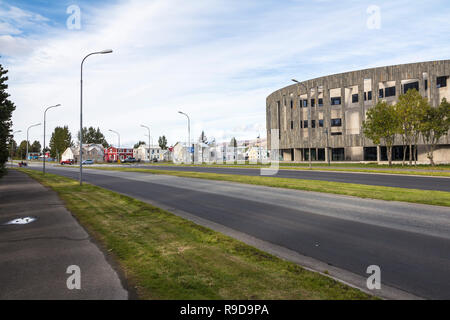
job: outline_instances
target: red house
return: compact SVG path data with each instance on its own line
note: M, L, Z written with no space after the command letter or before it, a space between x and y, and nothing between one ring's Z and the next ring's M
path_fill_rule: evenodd
M105 148L104 157L104 161L107 162L117 162L119 158L121 162L122 161L127 158L129 157L133 157L133 148L122 148L110 147L106 149Z

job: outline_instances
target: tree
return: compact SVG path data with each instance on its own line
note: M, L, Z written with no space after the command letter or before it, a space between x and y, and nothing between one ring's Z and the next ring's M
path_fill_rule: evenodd
M404 149L403 152L403 165L406 157L406 146L409 146L409 163L411 166L413 158L412 155L413 145L416 146L419 138L420 115L428 103L426 98L422 97L416 89L409 89L406 94L400 96L398 102L395 106L395 109L400 121L399 129L399 133L402 137Z
M236 148L237 146L237 139L236 141L235 137L233 137L230 142L230 146Z
M163 135L164 136L160 136L158 140L159 147L163 150L166 150L167 148L167 140L165 136Z
M83 144L100 144L105 148L109 147L109 145L105 138L104 134L101 132L99 128L96 129L92 127L86 128L85 126L82 131L83 133ZM78 142L80 139L80 133L78 130L77 138L78 136Z
M15 110L15 105L7 98L10 96L6 91L9 86L5 82L9 79L6 75L8 71L2 67L0 63L0 176L4 169L4 164L7 162L9 154L8 149L8 142L10 138L12 123L11 119L13 111Z
M31 152L40 153L41 151L41 145L39 141L35 140L31 146L29 146L29 152Z
M53 132L51 137L49 147L50 145L50 154L52 158L56 158L60 159L62 154L68 148L72 146L73 146L72 137L70 132L68 126L63 126L65 127L56 127Z
M392 149L395 139L395 135L399 132L400 120L394 106L388 105L385 101L376 103L376 106L368 110L366 120L363 124L363 131L366 137L372 140L374 144L379 145L382 141L386 145L389 165L390 167L392 164Z
M423 110L420 121L420 131L422 138L427 150L427 157L430 161L430 163L433 167L435 165L433 157L436 146L441 137L447 135L450 128L450 103L444 98L439 106L435 108L428 104Z
M145 145L146 143L144 141L140 141L134 145L134 148L137 148L141 145Z
M22 160L26 158L27 141L25 140L23 140L20 144L17 151L18 157L19 155L21 160L22 158Z
M208 143L208 140L204 132L203 130L199 138L199 142L206 144Z

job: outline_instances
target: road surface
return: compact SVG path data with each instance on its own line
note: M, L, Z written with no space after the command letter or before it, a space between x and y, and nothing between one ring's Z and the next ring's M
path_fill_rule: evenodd
M366 270L369 265L379 265L382 273L382 285L397 288L422 298L437 299L450 299L450 209L443 207L374 200L320 193L264 187L226 182L129 172L120 172L86 169L83 174L87 182L168 208L175 212L180 211L266 242L323 262L327 264L363 277L367 277ZM48 168L49 172L77 179L79 174L76 168Z

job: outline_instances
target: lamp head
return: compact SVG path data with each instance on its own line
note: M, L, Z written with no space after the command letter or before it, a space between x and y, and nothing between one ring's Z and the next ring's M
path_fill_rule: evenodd
M107 49L99 52L101 54L106 54L111 53L114 51L111 49Z
M295 79L292 79L290 80L296 83L299 83L299 81Z

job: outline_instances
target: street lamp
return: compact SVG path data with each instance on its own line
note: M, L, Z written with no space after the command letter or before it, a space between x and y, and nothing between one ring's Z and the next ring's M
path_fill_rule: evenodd
M312 165L311 160L312 157L311 152L311 114L311 105L309 102L308 113L308 134L309 148L309 152L308 156L309 160L309 167L311 170ZM307 98L308 96L308 89L304 84L300 82L295 79L291 79L291 80L299 85L303 85L307 92Z
M185 113L181 111L178 111L178 113L179 113L186 116L188 121L188 146L190 150L190 145L191 141L190 136L190 120L189 116ZM192 163L194 163L194 153L192 153Z
M44 114L44 130L43 147L43 151L44 155L43 162L43 174L45 174L45 166L46 160L45 151L46 139L45 141L46 133L46 113L49 109L54 108L61 106L60 104L56 104L58 105L51 106L45 109Z
M83 66L85 61L89 56L99 54L106 54L114 52L110 49L106 49L106 50L91 53L84 57L81 63L81 69L80 67L81 72L80 83L80 135L79 139L80 147L79 153L80 161L80 172L79 177L80 185L82 185L82 150L83 138L82 134L83 130L83 118L82 114L83 100Z
M148 147L149 147L148 154L148 159L150 163L151 149L151 145L150 140L151 142L150 133L150 128L148 126L142 125L141 126L141 127L146 128L148 131L148 144L149 142Z
M41 123L36 124L32 125L27 128L27 141L26 156L28 162L28 153L29 137L29 129L33 127L35 127L41 125Z
M109 129L109 131L114 133L118 135L118 148L120 148L120 136L119 132Z
M15 134L18 133L23 132L20 130L16 131L15 130L12 134L11 139L10 154L11 160L11 168L13 165L12 151L13 145L13 139Z

